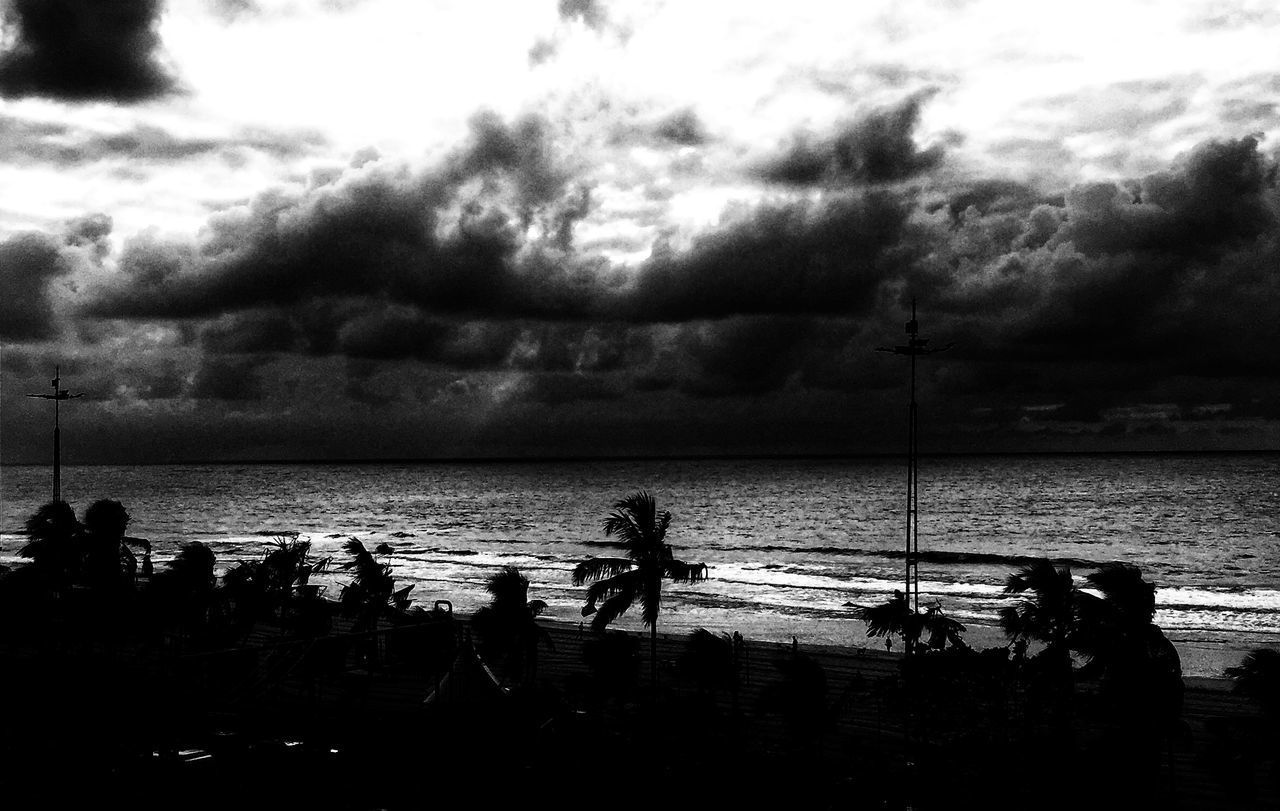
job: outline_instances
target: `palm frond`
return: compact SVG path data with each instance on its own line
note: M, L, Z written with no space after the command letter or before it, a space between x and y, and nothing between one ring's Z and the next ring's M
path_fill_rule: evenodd
M526 605L529 582L516 566L505 566L489 576L486 580L485 587L495 603L518 605Z
M628 600L632 599L641 592L640 572L636 570L622 572L612 577L596 581L587 588L586 603L582 611L584 616L594 613L598 602L616 595L629 595Z
M1042 558L1022 567L1007 578L1004 593L1009 594L1019 594L1029 591L1061 591L1063 586L1071 584L1071 573L1068 567L1057 567L1047 558Z
M1261 695L1268 692L1280 694L1280 650L1268 648L1256 648L1245 655L1239 665L1226 668L1224 672L1227 677L1235 681L1235 689L1240 692L1253 695Z
M572 578L573 585L580 586L590 581L613 577L634 567L635 563L629 559L594 557L578 564L573 571Z
M391 596L391 601L394 607L402 611L407 610L410 604L410 592L414 589L414 584L411 584L393 592Z
M214 573L216 558L214 552L199 541L183 544L176 556L166 564L166 570L178 579L194 587L212 588L216 581ZM238 566L228 571L228 574L236 570Z
M592 621L592 630L603 631L612 622L627 611L631 607L633 600L632 595L625 593L618 593L603 602L595 612Z
M942 611L940 603L934 603L928 609L921 619L922 630L928 633L928 646L934 649L941 650L949 645L959 648L967 647L961 636L966 629L964 625L958 621L945 615Z
M893 595L886 603L871 606L859 607L855 612L855 617L867 624L867 637L880 637L888 635L904 635L908 631L907 624L911 611L904 595L896 589Z
M343 544L342 548L345 553L351 557L351 560L341 565L341 568L346 569L356 568L364 562L368 560L372 560L372 555L360 540L350 536Z
M671 520L670 512L657 510L655 498L646 491L638 491L615 503L614 510L604 521L603 528L606 536L617 536L626 544L630 555L636 558L655 553L662 543Z
M704 628L698 628L688 636L678 660L678 666L686 675L704 688L711 689L730 685L736 678L735 656L733 640L729 633L723 632L716 634Z
M69 504L64 501L51 501L41 506L25 522L25 533L34 541L47 539L52 540L68 539L81 530L81 526Z
M645 540L644 532L633 515L616 509L603 521L603 530L606 536L621 538L622 545L629 550L643 545Z
M1085 577L1086 581L1101 593L1107 604L1135 622L1146 623L1155 615L1155 585L1144 580L1139 568L1132 564L1117 562L1104 564Z
M1019 596L1011 612L1001 609L1001 625L1011 638L1035 639L1065 651L1079 627L1079 604L1082 593L1075 585L1069 568L1055 566L1047 557L1023 567L1009 577L1004 590L1005 594Z
M998 622L1001 629L1010 640L1015 640L1028 635L1028 629L1018 605L1009 605L998 608Z
M704 563L691 564L678 560L668 560L663 563L662 570L663 575L677 582L698 582L708 579L708 566Z

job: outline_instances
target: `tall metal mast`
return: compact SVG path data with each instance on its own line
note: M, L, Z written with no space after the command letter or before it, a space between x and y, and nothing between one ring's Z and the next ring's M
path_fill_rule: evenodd
M60 366L55 366L55 376L51 382L53 394L27 394L26 396L42 399L53 400L55 405L55 422L53 436L53 451L54 455L52 493L52 500L56 502L61 501L60 490L60 414L59 405L60 401L75 398L82 397L83 393L72 394L65 390L60 388Z
M912 298L912 319L906 323L905 330L908 336L908 344L891 347L878 347L877 351L910 356L910 398L908 412L907 488L906 503L905 595L913 611L919 611L918 544L918 429L916 391L916 357L948 350L951 345L936 349L927 348L928 340L919 337L919 326L916 317L916 300Z

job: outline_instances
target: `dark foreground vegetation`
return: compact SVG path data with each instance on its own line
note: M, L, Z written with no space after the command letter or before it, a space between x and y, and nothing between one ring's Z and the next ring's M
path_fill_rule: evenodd
M153 571L148 542L127 536L128 514L116 501L97 501L80 520L64 502L43 506L28 520L24 563L0 575L0 689L6 698L0 742L0 784L6 808L120 804L133 808L431 808L436 807L603 808L1075 808L1274 808L1280 730L1280 653L1258 650L1232 671L1237 691L1184 683L1175 650L1154 622L1155 589L1133 566L1107 565L1077 582L1069 571L1041 561L1010 575L999 621L1009 645L976 651L964 643L964 627L935 603L917 611L902 594L857 611L868 633L908 652L771 645L702 630L681 638L658 634L663 583L702 581L708 567L679 560L665 536L672 519L644 492L619 500L603 525L622 554L583 561L570 576L584 591L585 626L540 620L545 607L516 568L498 569L487 582L491 601L469 618L455 616L445 599L424 607L394 581L391 549L348 540L339 559L317 558L306 539L280 535L254 560L236 562L221 573L210 549L193 542ZM608 627L635 605L648 631L642 638ZM334 596L314 581L325 571L344 583Z

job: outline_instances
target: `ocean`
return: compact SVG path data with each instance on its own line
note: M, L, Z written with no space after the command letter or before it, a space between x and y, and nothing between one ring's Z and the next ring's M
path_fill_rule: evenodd
M129 533L152 540L158 567L187 541L203 541L216 553L220 567L262 554L276 534L295 533L312 541L315 555L342 561L341 543L352 536L369 546L391 543L393 573L423 606L445 599L466 613L488 602L483 581L500 566L515 565L531 580L530 596L544 599L553 618L578 623L585 589L572 586L569 572L584 557L614 554L600 526L616 500L643 488L674 516L668 536L679 558L709 565L707 582L666 586L659 630L678 634L697 627L740 632L749 639L879 647L854 616L855 606L881 602L903 584L906 460L883 458L785 460L690 460L324 464L207 464L63 467L61 492L79 513L99 497L119 499L133 516ZM1157 588L1157 622L1174 641L1189 675L1215 676L1253 647L1280 644L1280 453L1241 454L957 456L922 459L918 481L921 606L935 601L969 628L967 639L977 647L1004 643L994 624L1006 576L1034 558L1048 557L1082 576L1104 561L1133 562ZM0 564L17 563L24 519L48 498L51 475L47 466L0 467ZM320 580L336 597L345 575L335 567ZM617 627L639 628L633 611Z

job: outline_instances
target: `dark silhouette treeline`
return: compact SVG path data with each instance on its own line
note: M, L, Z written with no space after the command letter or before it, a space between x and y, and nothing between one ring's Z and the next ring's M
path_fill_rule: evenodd
M184 544L173 558L153 568L149 542L127 535L129 513L117 501L95 501L79 519L65 502L43 505L27 522L22 564L0 574L0 688L7 699L0 749L0 791L18 807L112 801L136 808L290 807L427 808L461 795L479 806L561 807L591 798L612 807L1073 808L1087 786L1092 807L1265 807L1280 790L1280 653L1260 649L1231 671L1239 696L1186 688L1176 650L1155 623L1155 586L1130 564L1105 564L1077 581L1067 567L1037 560L1009 575L998 617L1008 644L976 651L964 639L965 627L935 603L916 610L899 591L882 605L855 607L869 637L884 639L889 652L768 644L702 629L681 638L658 634L663 582L699 583L709 567L680 560L666 537L673 518L645 491L619 499L601 524L626 555L587 559L566 575L584 590L583 624L548 623L527 578L515 567L498 568L485 582L491 600L469 617L455 616L447 599L425 609L394 578L394 548L349 539L335 558L317 557L308 541L288 534L272 538L259 557L220 568L212 550L198 542ZM610 629L612 622L638 604L645 635ZM321 581L343 583L333 596Z

